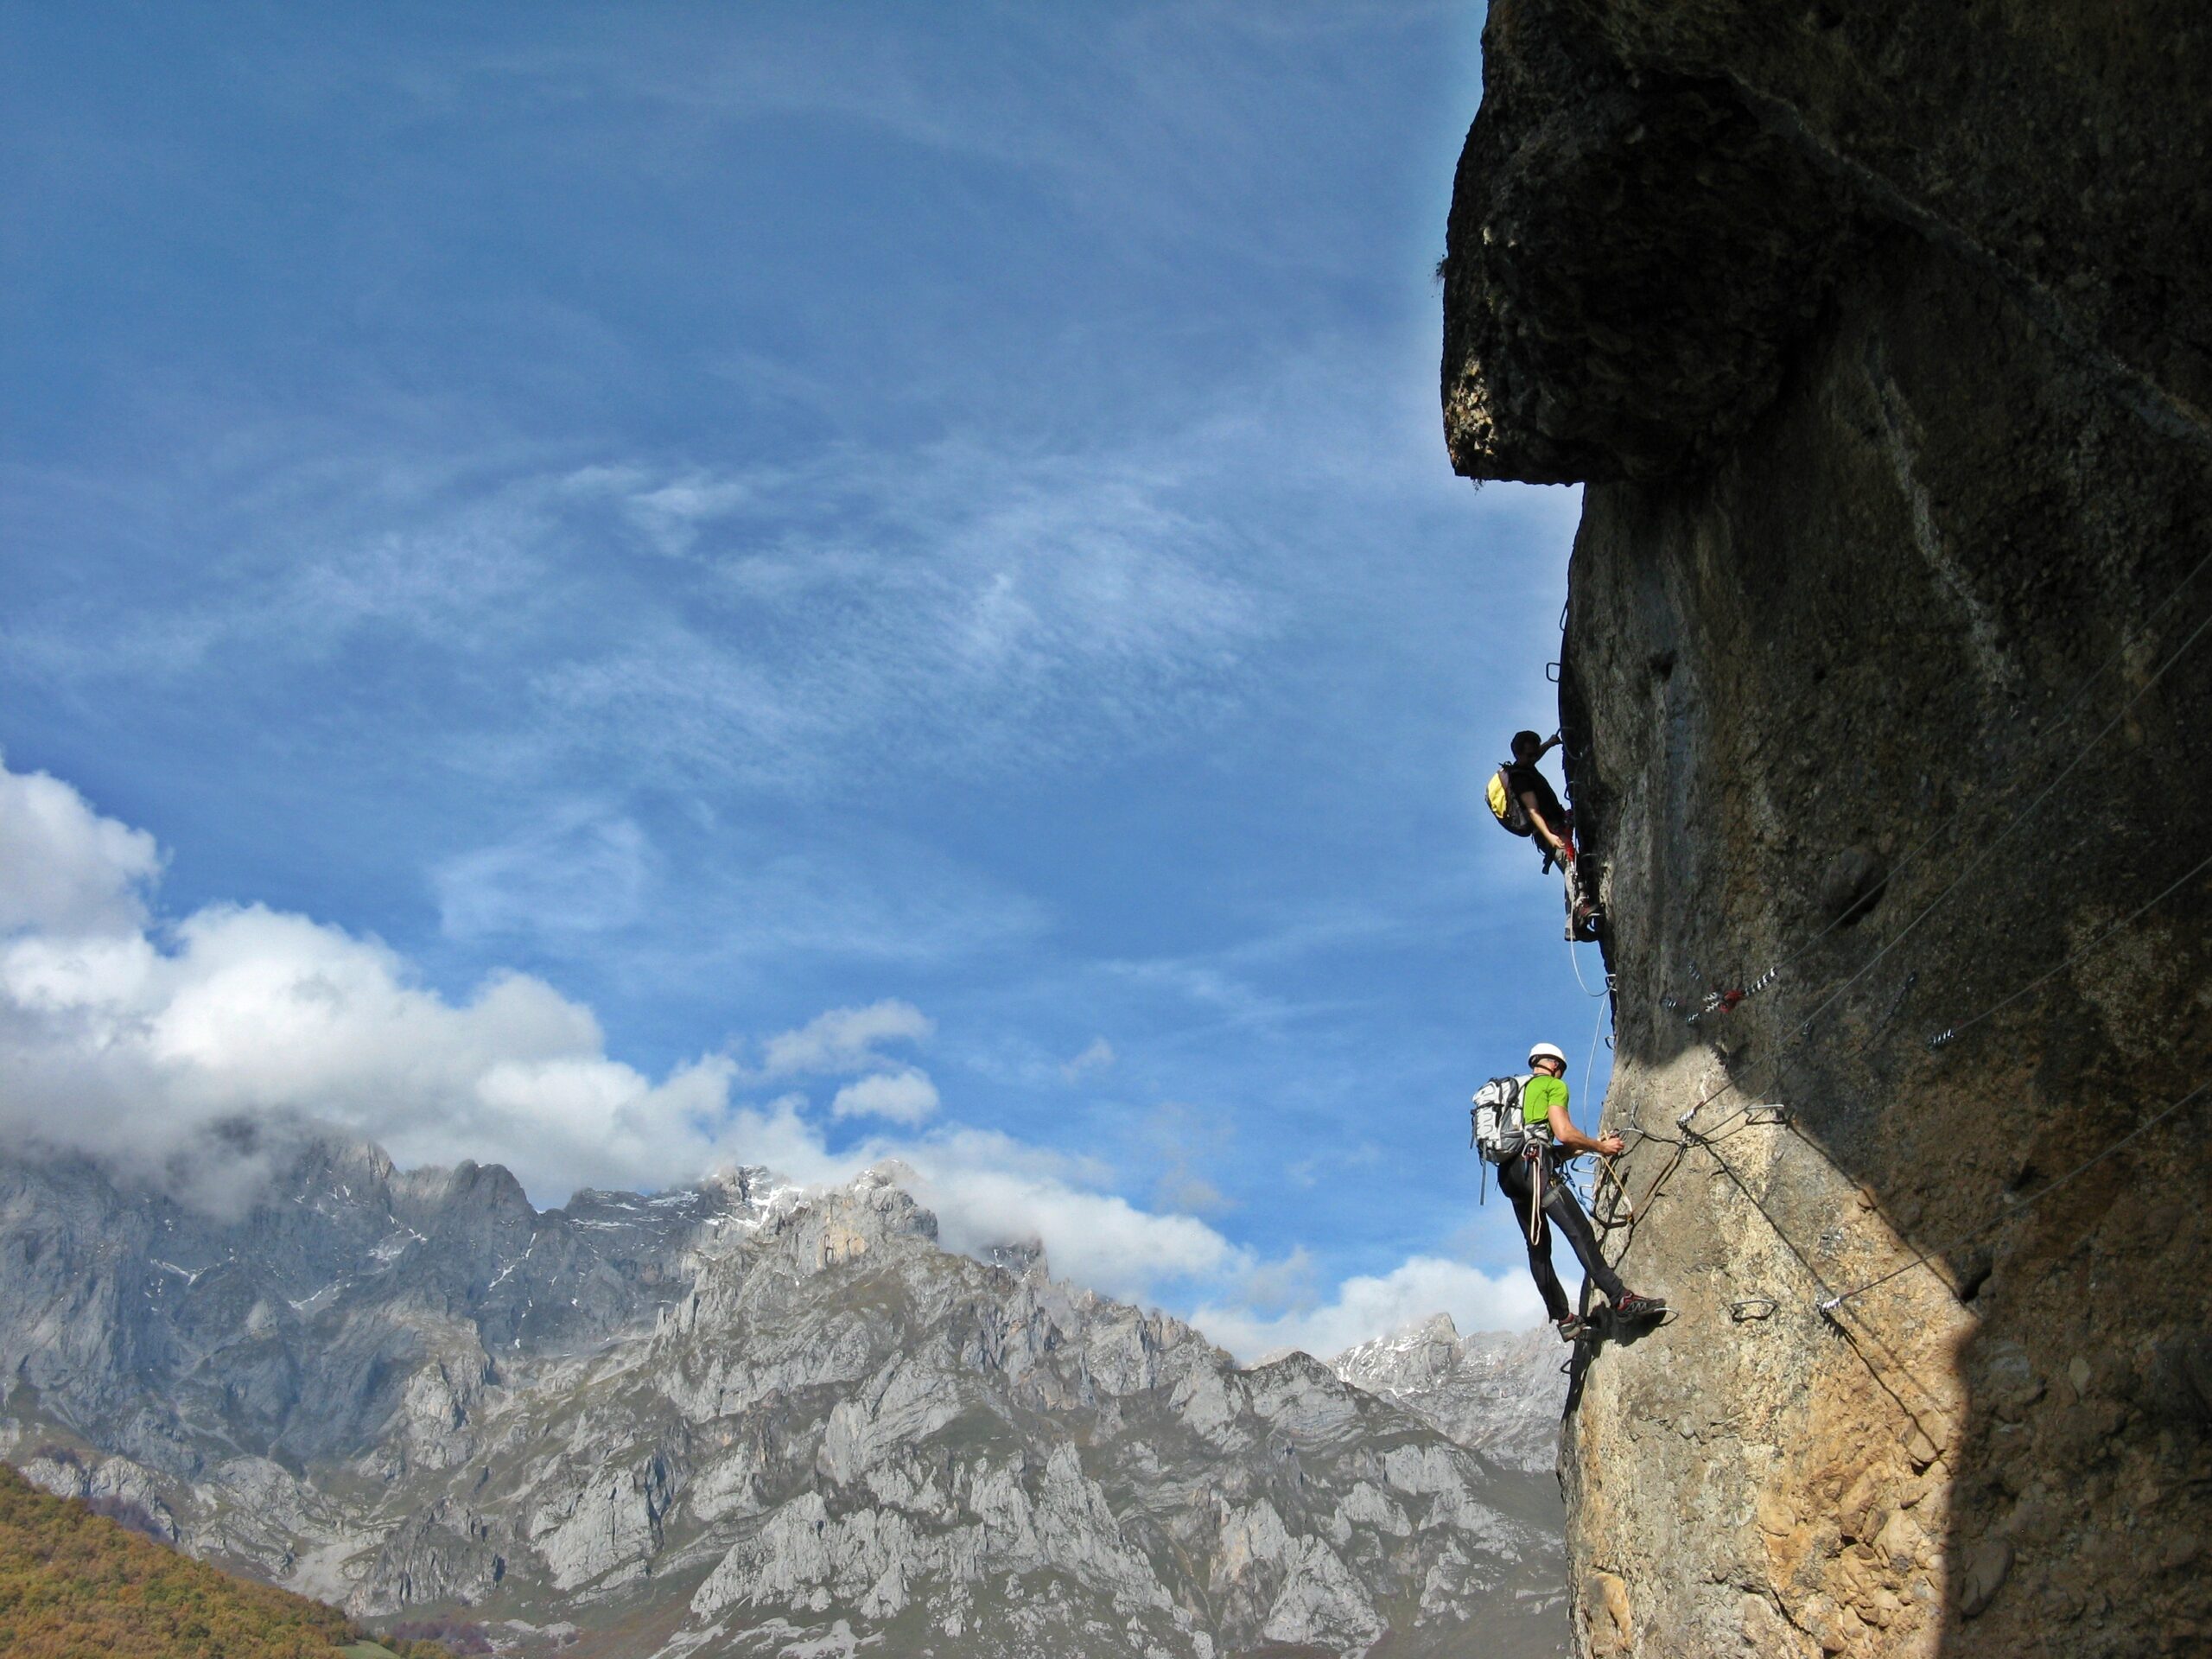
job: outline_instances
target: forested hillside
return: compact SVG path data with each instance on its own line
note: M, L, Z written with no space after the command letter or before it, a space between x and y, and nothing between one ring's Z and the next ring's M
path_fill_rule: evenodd
M0 1464L0 1651L13 1659L77 1659L97 1653L145 1659L221 1655L223 1659L326 1659L346 1649L358 1659L446 1659L445 1649L429 1643L400 1643L397 1649L366 1642L342 1613L323 1604L238 1578L180 1554L75 1501L39 1492L12 1469Z

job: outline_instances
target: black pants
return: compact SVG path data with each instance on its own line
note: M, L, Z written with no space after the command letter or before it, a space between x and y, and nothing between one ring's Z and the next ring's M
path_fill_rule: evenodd
M1618 1302L1626 1292L1624 1285L1602 1256L1593 1227L1560 1174L1557 1161L1547 1153L1543 1200L1543 1214L1558 1226L1591 1279L1611 1302ZM1529 1250L1529 1269L1554 1323L1575 1311L1556 1276L1551 1260L1549 1227L1540 1224ZM1498 1167L1499 1184L1512 1205L1525 1240L1529 1235L1533 1166L1528 1160L1517 1158Z

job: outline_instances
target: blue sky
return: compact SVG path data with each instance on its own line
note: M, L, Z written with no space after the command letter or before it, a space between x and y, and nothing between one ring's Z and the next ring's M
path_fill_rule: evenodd
M1435 1288L1463 1318L1528 1316L1504 1212L1472 1213L1465 1096L1541 1035L1583 1060L1595 1021L1560 938L1557 888L1486 818L1479 788L1514 727L1545 728L1576 494L1455 480L1436 418L1437 260L1456 153L1479 92L1478 8L1263 4L1095 8L0 6L1 223L0 746L50 868L105 871L15 905L18 944L92 931L137 942L130 1018L169 1033L134 1099L332 1114L410 1154L510 1159L548 1204L576 1181L681 1179L708 1147L830 1166L887 1150L966 1172L944 1195L992 1225L989 1175L1027 1171L1028 1198L1184 1242L1087 1263L1106 1287L1205 1313L1219 1332L1330 1338ZM207 990L305 962L470 1058L330 1105L335 1067L395 1039L338 1033L281 1077L216 1067L213 1020L238 1052L279 1047L268 1005ZM538 1134L518 1066L553 1056L664 1111L601 1160L588 1128ZM49 1128L76 1081L46 1025ZM1341 1287L1362 1277L1399 1286L1355 1318ZM543 994L505 1025L486 984Z

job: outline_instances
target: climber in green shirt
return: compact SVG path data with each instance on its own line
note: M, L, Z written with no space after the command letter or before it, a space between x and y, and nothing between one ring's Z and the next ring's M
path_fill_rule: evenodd
M1499 1166L1499 1185L1513 1205L1528 1243L1530 1270L1553 1322L1568 1340L1581 1335L1581 1326L1552 1267L1547 1217L1556 1223L1592 1281L1606 1297L1615 1319L1646 1319L1664 1313L1663 1303L1630 1291L1603 1257L1593 1228L1560 1173L1566 1160L1586 1152L1609 1157L1623 1152L1625 1144L1617 1135L1594 1138L1583 1135L1571 1121L1565 1054L1553 1044L1537 1043L1528 1055L1532 1075L1523 1083L1520 1097L1523 1122L1529 1133L1525 1152Z

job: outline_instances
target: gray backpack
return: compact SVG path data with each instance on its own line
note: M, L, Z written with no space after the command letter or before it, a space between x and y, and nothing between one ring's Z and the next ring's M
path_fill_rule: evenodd
M1522 1118L1522 1093L1528 1078L1520 1076L1490 1078L1472 1096L1471 1143L1488 1163L1504 1165L1521 1154L1528 1143L1528 1132Z

